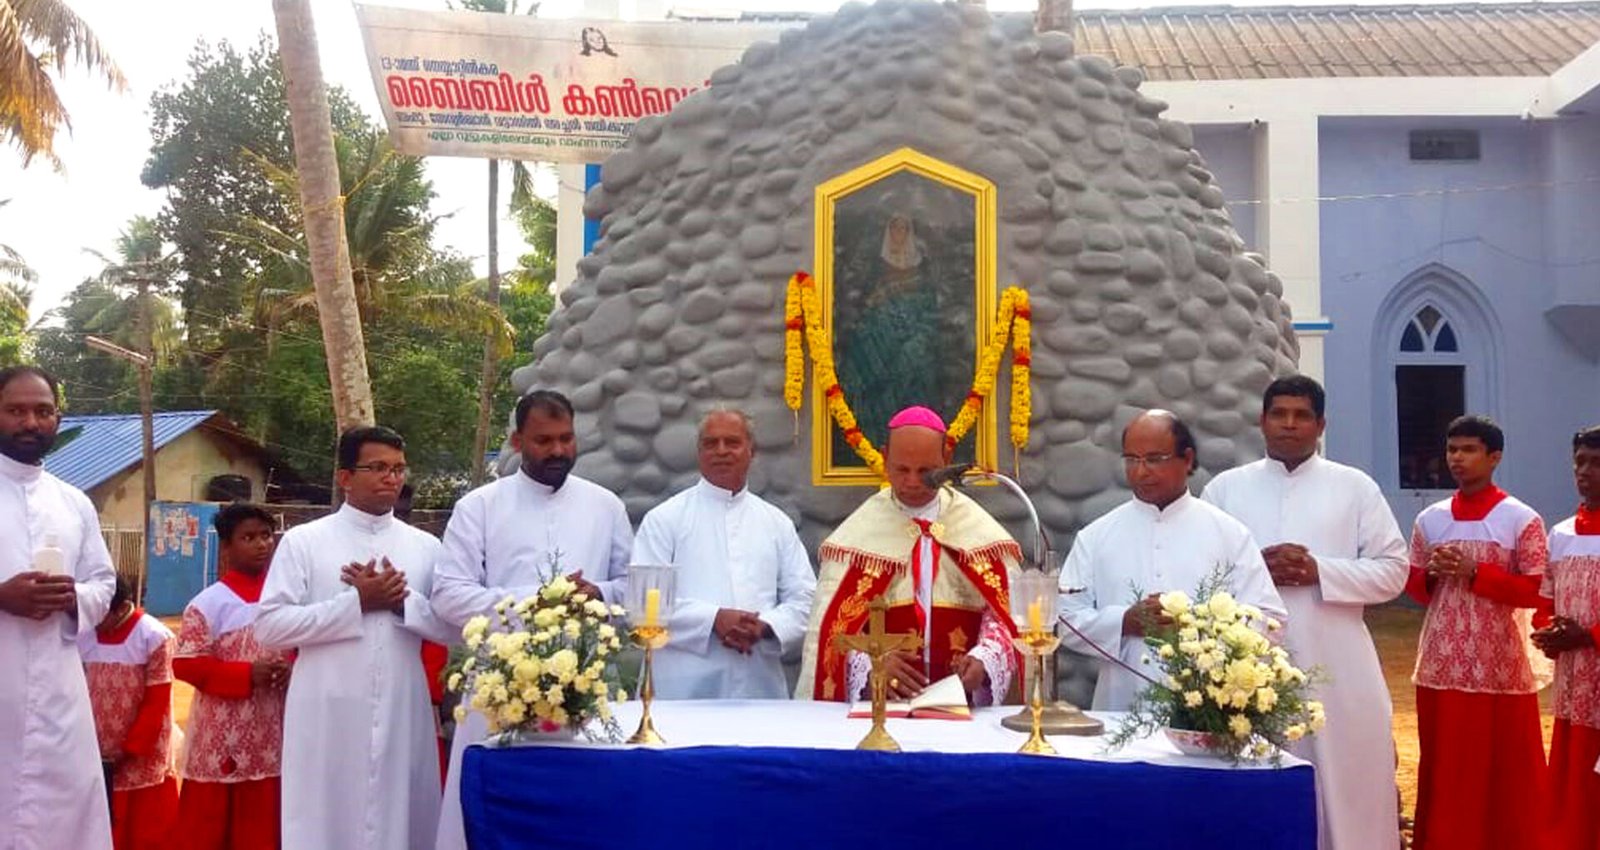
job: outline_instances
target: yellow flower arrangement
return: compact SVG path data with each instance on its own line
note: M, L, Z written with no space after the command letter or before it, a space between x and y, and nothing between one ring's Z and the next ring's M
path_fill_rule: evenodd
M494 616L473 616L462 629L467 656L446 673L448 689L463 695L463 704L456 709L457 722L463 721L469 709L485 716L491 733L508 738L521 734L550 733L568 728L613 741L621 740L621 730L611 716L611 704L623 698L616 661L622 641L610 619L623 616L623 609L586 596L565 576L557 575L520 602L510 596L493 606ZM598 735L586 726L598 719L603 731Z
M1199 593L1205 600L1194 604L1183 591L1159 596L1162 612L1172 625L1147 629L1145 640L1162 672L1137 697L1122 725L1110 736L1109 746L1116 747L1166 728L1202 733L1208 750L1235 763L1269 757L1276 762L1287 745L1321 729L1325 721L1323 705L1310 698L1310 686L1315 677L1294 667L1287 651L1267 636L1282 627L1253 606L1240 603L1224 590L1221 573L1208 580Z
M810 350L814 381L822 387L830 415L847 442L875 474L883 475L883 456L862 433L836 376L829 337L822 326L820 306L813 279L802 271L790 277L785 298L785 403L797 413L803 402L805 348ZM1002 292L994 330L982 352L970 391L947 431L947 442L952 448L971 431L985 401L993 396L1002 359L1009 340L1012 348L1011 410L1009 436L1015 453L1020 453L1028 442L1031 413L1030 367L1031 361L1031 311L1026 290L1010 286Z

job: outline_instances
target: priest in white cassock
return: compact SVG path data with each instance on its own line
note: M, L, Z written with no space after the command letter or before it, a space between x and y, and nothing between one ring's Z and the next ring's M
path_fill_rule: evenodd
M619 605L623 598L633 537L625 506L614 493L572 473L577 451L572 404L562 393L538 389L522 397L516 406L511 444L522 456L519 471L470 492L456 504L446 531L433 594L434 611L458 630L473 616L492 614L494 604L509 595L523 599L556 574L568 574L583 592ZM466 843L459 796L461 756L466 746L480 742L488 733L485 719L474 711L456 728L439 824L437 846L443 850L464 850Z
M1390 698L1373 642L1363 620L1365 606L1388 602L1403 592L1409 573L1407 544L1377 484L1362 471L1318 457L1317 447L1325 427L1323 387L1307 376L1276 379L1265 391L1260 426L1266 441L1267 458L1219 474L1201 496L1243 522L1251 530L1289 614L1284 641L1297 667L1324 669L1328 684L1317 689L1329 721L1324 731L1296 744L1294 752L1316 764L1321 850L1382 850L1400 847Z
M367 427L347 431L339 440L336 480L346 500L335 514L288 530L277 547L260 598L254 637L266 649L297 650L286 697L282 762L281 841L285 848L340 848L344 850L418 850L430 845L438 820L439 772L434 716L420 658L422 640L448 642L456 632L433 616L428 599L440 545L435 538L394 518L392 511L407 476L403 439L389 428Z
M45 372L28 365L0 369L0 514L7 530L0 534L0 850L109 850L112 845L110 816L91 706L76 641L80 634L91 634L107 613L116 578L93 505L83 493L42 470L41 463L54 444L59 423L57 383Z
M1171 412L1152 409L1130 421L1122 435L1122 460L1133 498L1080 530L1062 571L1060 611L1069 628L1063 636L1063 645L1101 661L1092 708L1113 711L1127 710L1146 682L1136 673L1147 650L1143 640L1145 625L1165 622L1157 596L1178 590L1193 595L1212 576L1226 576L1225 587L1239 602L1255 606L1270 618L1284 619L1285 610L1249 529L1221 510L1190 495L1187 482L1195 466L1195 441L1189 428ZM1104 659L1101 650L1120 659L1121 665Z
M632 561L641 564L671 564L677 567L675 606L669 617L670 643L654 655L655 696L662 699L787 699L791 693L783 667L784 655L798 655L805 632L816 580L808 557L791 518L747 489L747 477L755 453L750 417L737 410L718 409L704 416L698 432L700 482L646 513L635 541Z

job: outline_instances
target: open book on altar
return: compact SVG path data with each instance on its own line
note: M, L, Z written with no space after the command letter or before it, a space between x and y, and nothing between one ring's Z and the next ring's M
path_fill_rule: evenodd
M952 675L931 684L909 701L896 702L891 701L886 704L886 718L920 718L954 720L972 720L972 715L967 703L966 692L958 676ZM872 707L870 701L853 703L849 714L849 718L872 718Z

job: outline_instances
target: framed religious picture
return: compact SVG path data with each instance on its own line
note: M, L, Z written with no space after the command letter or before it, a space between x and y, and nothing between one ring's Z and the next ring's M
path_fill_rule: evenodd
M821 184L816 190L815 278L840 386L863 434L875 447L883 447L889 417L906 406L923 405L938 411L947 422L954 418L971 388L983 343L990 334L996 299L996 201L994 185L985 179L905 147ZM813 483L869 486L880 481L850 445L829 414L823 387L813 387ZM985 406L974 429L956 447L956 458L993 468L997 461L996 412L992 403Z

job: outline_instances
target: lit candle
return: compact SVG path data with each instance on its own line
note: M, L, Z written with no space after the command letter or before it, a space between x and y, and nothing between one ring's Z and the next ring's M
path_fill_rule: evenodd
M656 588L646 589L644 619L644 626L658 626L660 607L660 590Z
M1042 632L1042 615L1041 611L1042 599L1037 598L1028 605L1028 621L1030 631L1036 633Z

